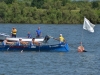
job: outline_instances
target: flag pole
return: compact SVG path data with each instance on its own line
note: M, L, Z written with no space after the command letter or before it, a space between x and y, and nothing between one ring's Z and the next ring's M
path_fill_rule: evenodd
M83 39L83 28L82 30L81 41L81 45L82 47Z
M82 34L81 37L82 35L81 40L81 47L82 45L83 41L82 43L83 39L83 28L82 30ZM84 17L84 22L85 20L85 15ZM84 24L84 23L83 22L83 24Z

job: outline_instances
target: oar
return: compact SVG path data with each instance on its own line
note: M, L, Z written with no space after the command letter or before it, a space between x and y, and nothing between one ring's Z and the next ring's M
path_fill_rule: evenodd
M7 52L9 50L12 45L11 46L7 48Z
M21 54L22 53L25 47L23 45L23 49L21 50Z
M56 40L60 41L58 39L51 36L48 36L51 38L55 40Z
M48 35L50 38L55 39L54 37Z
M23 49L20 51L23 52L26 46L23 46Z
M8 51L10 47L8 47L7 50Z
M14 41L12 44L8 44L11 46L7 48L7 52L10 48L10 47L14 45Z
M22 54L23 50L21 50L21 52Z

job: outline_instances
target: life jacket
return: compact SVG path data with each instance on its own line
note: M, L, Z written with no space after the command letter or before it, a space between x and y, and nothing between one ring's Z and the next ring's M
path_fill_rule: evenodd
M12 34L16 35L17 31L16 29L12 29Z

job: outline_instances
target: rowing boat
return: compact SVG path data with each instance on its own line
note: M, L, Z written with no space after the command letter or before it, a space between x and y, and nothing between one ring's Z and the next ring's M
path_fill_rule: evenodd
M34 45L25 45L27 46L23 45L0 45L0 51L46 51L46 52L50 51L53 52L51 51L58 52L68 52L69 51L69 47L68 44L61 44L47 45L46 44L38 46Z
M59 51L57 52L61 51L59 52L65 52L69 51L69 49L68 44L62 43L64 44L54 44L52 45L46 44L47 42L50 38L50 37L46 35L45 38L35 38L35 41L38 41L44 43L42 42L46 43L39 46L33 45L27 44L29 45L19 45L15 44L13 45L5 44L7 45L1 44L0 45L0 51L23 51L21 50L26 51ZM32 40L32 38L21 38L17 37L15 38L9 37L9 36L5 34L1 34L0 36L1 36L5 37L2 39L2 41L6 39L8 40L6 41L17 42L20 40L18 39L22 39L22 41L24 41L31 42Z

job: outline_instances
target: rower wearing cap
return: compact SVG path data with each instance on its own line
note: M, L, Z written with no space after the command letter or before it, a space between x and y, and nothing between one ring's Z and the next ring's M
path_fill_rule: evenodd
M62 34L61 35L60 33L59 38L54 38L54 39L59 41L61 43L59 44L64 43L65 43L65 40Z
M60 43L64 43L65 41L64 36L63 38L62 34L60 34L59 39Z

